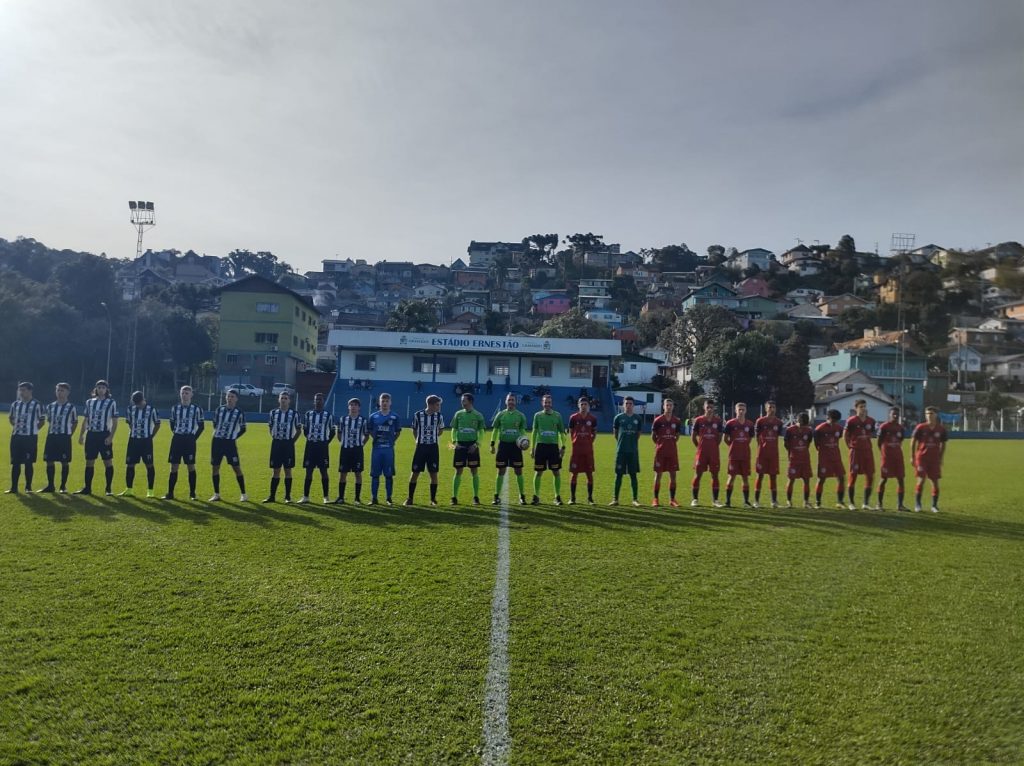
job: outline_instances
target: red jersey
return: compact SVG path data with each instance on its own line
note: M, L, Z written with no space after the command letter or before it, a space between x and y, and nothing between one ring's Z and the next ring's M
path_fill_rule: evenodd
M810 446L813 440L813 430L808 426L804 427L797 424L787 428L785 432L785 446L788 453L790 463L810 464Z
M925 423L918 424L913 433L913 439L916 440L915 463L929 462L937 465L940 461L944 443L949 439L945 427L939 424L933 427Z
M663 414L655 418L652 424L651 435L657 449L667 448L674 449L681 432L681 420L674 416Z
M833 459L841 459L839 448L843 432L843 426L838 423L834 423L829 420L815 427L814 440L815 445L818 450L820 460Z
M783 435L783 423L779 418L772 416L763 416L755 421L755 432L759 449L758 453L759 459L762 455L778 457L778 438Z
M713 454L717 456L723 433L723 426L721 418L716 415L709 416L699 416L694 420L691 437L692 441L696 446L698 455Z
M736 417L726 422L724 429L726 439L729 445L729 461L749 460L750 454L750 444L754 437L755 425L752 421L748 420L739 421Z
M596 417L589 413L585 415L577 412L570 416L568 423L568 430L573 447L573 452L593 451L593 443L596 437L598 422Z
M904 429L902 424L887 421L878 428L878 439L881 455L881 475L883 479L890 478L903 478L905 473L902 444L904 439Z
M851 450L861 450L871 453L873 448L873 441L876 435L876 421L869 416L862 420L854 414L846 422L844 438L847 445Z

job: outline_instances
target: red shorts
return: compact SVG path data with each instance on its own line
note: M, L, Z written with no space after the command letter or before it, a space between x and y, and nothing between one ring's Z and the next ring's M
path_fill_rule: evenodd
M819 461L817 475L819 479L831 478L844 479L844 468L841 459L821 459L819 456Z
M572 451L569 467L570 473L593 473L594 469L594 455L592 451L574 450Z
M702 472L709 471L716 474L720 471L720 455L716 452L704 454L698 451L695 458L694 467L697 472Z
M758 474L775 475L779 475L779 462L777 454L769 454L761 455L759 452L756 463L755 469Z
M735 476L749 476L751 467L749 456L741 458L733 458L729 459L727 469L728 475Z
M916 465L915 470L915 475L919 478L926 478L932 481L935 481L941 478L941 465L939 461L933 460L919 460Z
M801 479L810 480L812 476L812 470L810 462L791 462L789 465L787 475L790 479Z
M869 449L855 449L850 452L850 475L865 475L872 476L875 471L875 465L873 452Z
M902 453L889 457L883 452L881 464L880 475L882 479L888 479L892 478L903 479L905 476L905 465Z
M675 472L679 471L678 452L674 444L667 447L659 449L655 448L653 467L655 472Z

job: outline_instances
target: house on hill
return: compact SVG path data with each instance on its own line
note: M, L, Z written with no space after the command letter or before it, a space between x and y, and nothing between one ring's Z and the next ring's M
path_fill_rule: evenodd
M870 309L874 308L874 304L864 299L850 293L842 293L844 294L833 296L828 296L819 301L818 306L824 316L838 316L852 308L861 308Z
M692 290L682 299L680 306L684 311L698 305L717 305L732 310L740 306L736 291L724 283L713 281Z

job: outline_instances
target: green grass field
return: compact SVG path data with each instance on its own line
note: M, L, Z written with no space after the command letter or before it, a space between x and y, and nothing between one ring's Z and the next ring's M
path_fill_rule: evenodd
M598 506L511 506L510 655L510 763L1019 763L1024 761L1024 521L1019 517L1023 442L950 442L940 514L609 506L611 439L599 440ZM500 511L490 506L416 507L239 504L233 476L224 472L221 503L67 496L1 496L0 510L0 763L471 763L480 761ZM250 498L266 495L268 440L258 424L241 442ZM410 443L400 449L396 499L404 499ZM689 446L683 448L680 500L688 500ZM481 495L491 497L494 473L489 455ZM212 493L208 466L200 466L200 496ZM450 468L444 468L439 498L450 497ZM120 437L115 492L124 487ZM640 498L649 503L651 475L643 473ZM81 481L83 461L77 454L71 488ZM166 466L159 463L157 490L166 489Z

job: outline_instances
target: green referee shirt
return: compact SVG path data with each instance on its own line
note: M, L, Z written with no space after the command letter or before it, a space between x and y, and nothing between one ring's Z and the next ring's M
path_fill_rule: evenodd
M620 412L613 420L613 431L616 435L617 442L616 449L616 454L631 453L637 453L640 434L642 430L643 418L638 414L628 415Z
M477 410L467 411L463 409L458 411L452 419L451 426L452 438L454 442L465 443L477 443L486 429L486 420Z
M500 440L505 443L514 443L527 429L527 422L524 414L518 410L505 410L499 412L495 417L492 424L491 445Z
M562 444L565 430L564 422L560 412L553 410L548 414L542 410L534 415L532 428L534 445L541 444Z

